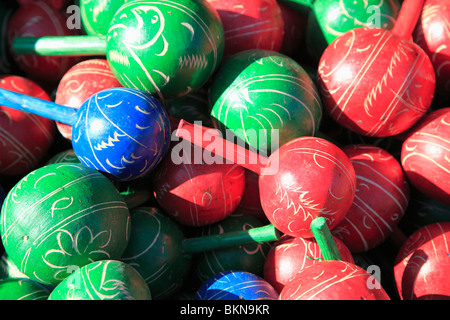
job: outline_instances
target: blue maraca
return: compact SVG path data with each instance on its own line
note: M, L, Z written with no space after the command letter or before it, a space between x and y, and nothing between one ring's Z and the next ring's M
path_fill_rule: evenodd
M0 104L12 108L36 114L72 126L72 145L76 155L82 163L120 181L129 181L145 176L157 166L168 151L171 132L169 119L167 113L158 100L149 94L136 89L124 88L111 88L96 93L86 100L79 109L69 107L6 90L0 88Z
M195 295L194 300L278 300L278 292L264 279L252 273L243 271L233 271L231 270L218 273L205 282L204 282Z

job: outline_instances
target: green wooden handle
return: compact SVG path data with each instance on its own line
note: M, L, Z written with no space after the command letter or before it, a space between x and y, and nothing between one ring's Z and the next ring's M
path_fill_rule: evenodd
M266 226L254 228L248 230L229 232L217 235L200 237L185 239L182 245L184 253L190 254L226 248L253 243L260 243L278 240L282 234L272 224Z
M12 45L12 50L19 55L31 55L54 56L79 56L102 55L106 55L106 36L51 36L49 37L14 37Z
M310 227L317 242L321 251L325 261L332 260L341 260L341 257L339 251L333 238L326 222L325 218L321 217L316 217L311 223Z

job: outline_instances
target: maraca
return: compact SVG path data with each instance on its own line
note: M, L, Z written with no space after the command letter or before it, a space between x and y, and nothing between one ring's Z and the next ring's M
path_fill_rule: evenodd
M221 62L224 48L223 27L217 12L205 0L155 1L136 0L123 4L114 15L106 36L54 37L32 38L16 38L12 46L16 54L63 55L105 55L115 76L123 86L137 89L157 95L160 99L173 98L187 94L203 86Z
M266 281L262 278L249 272L228 270L219 273L204 282L195 295L194 300L276 300L278 297L278 292Z
M203 149L192 144L180 141L173 143L168 152L169 156L165 157L151 175L151 182L154 192L154 197L164 211L183 225L192 226L203 226L223 220L235 211L240 202L244 192L245 184L245 175L244 168L236 164L218 163L204 163L202 157ZM177 151L183 149L182 155Z
M195 254L249 244L260 243L277 240L280 236L280 232L270 225L237 231L226 232L209 236L202 236L186 238L182 226L158 207L140 207L131 210L131 227L130 240L121 260L133 266L145 279L155 300L165 299L177 293L185 282L191 268L192 259Z
M105 260L93 262L73 271L73 273L56 286L49 295L48 300L152 300L152 295L145 281L139 273L131 266L121 261L107 259Z
M436 96L445 99L450 89L450 70L448 66L450 59L450 47L449 49L450 38L447 30L447 26L450 15L450 7L448 1L436 0L426 0L422 12L415 29L413 36L414 41L425 51L430 58L435 70L436 80Z
M43 1L34 1L21 6L11 17L8 26L8 43L11 48L14 37L27 36L39 37L44 36L76 36L79 32L75 29L69 29L66 24L66 16L60 11ZM42 57L31 55L18 55L11 49L11 53L18 67L31 78L42 83L47 83L52 86L59 81L66 71L78 61L79 57Z
M390 300L390 298L375 278L372 277L370 273L353 263L342 261L339 252L330 232L323 218L319 217L311 222L311 227L324 257L324 261L321 261L299 270L285 285L281 291L278 298L280 300Z
M331 117L342 126L357 133L368 136L381 137L393 136L401 133L412 127L428 110L432 101L435 88L435 76L433 67L430 60L424 51L412 41L412 33L422 8L424 0L408 0L403 2L399 15L392 30L388 30L377 28L359 28L346 32L331 43L324 52L319 63L318 76L318 83L324 108Z
M78 63L69 69L63 76L59 82L55 96L55 103L78 109L83 103L94 94L103 90L115 87L122 87L112 72L106 60L102 59L89 59ZM59 131L63 137L70 140L72 136L72 127L63 123L57 122L56 124Z
M448 300L450 297L450 287L446 272L449 266L449 261L448 238L450 234L450 222L440 222L427 225L419 229L409 236L400 249L395 260L394 269L395 280L399 295L402 300Z
M287 282L300 270L314 264L324 260L324 258L318 243L314 238L306 238L283 235L279 240L275 242L268 253L264 263L263 278L267 281L280 293ZM340 258L343 261L354 263L352 254L346 245L338 238L333 236L333 239L339 252Z
M0 105L0 144L1 148L0 157L0 174L4 176L16 176L28 173L36 168L54 142L55 128L53 121L33 114L5 107ZM50 97L38 84L31 80L21 76L11 75L4 75L0 77L0 88L5 89L12 90L19 93L35 97L43 100L50 101Z
M352 205L342 222L331 232L346 244L352 253L365 252L381 244L393 233L395 228L404 215L409 203L409 186L400 163L388 152L381 148L365 144L343 146L342 150L347 154L355 170L357 184L355 197Z
M223 159L227 159L259 174L259 188L262 207L269 221L280 231L293 236L312 237L310 224L315 217L325 216L331 230L343 219L351 205L355 194L356 181L354 168L349 159L342 150L332 143L324 139L316 137L299 137L284 144L267 158L261 156L243 147L223 138L218 130L204 128L195 124L189 124L181 119L176 135L199 146Z
M49 296L51 291L40 283L30 279L24 278L9 278L0 280L0 300L47 300Z
M28 277L41 283L53 285L58 284L73 271L72 266L81 267L90 262L105 259L117 259L121 257L129 241L130 216L128 207L114 185L101 173L81 164L68 163L48 165L35 170L24 177L9 191L1 210L1 239L10 260Z
M78 109L60 105L50 102L5 90L0 90L0 104L16 109L34 113L72 126L73 134L72 143L75 153L82 163L119 180L123 181L136 179L144 176L156 167L165 155L169 147L170 141L170 123L166 112L159 102L152 96L137 89L123 88L112 88L103 90L93 95Z
M281 0L280 2L289 6L300 12L306 12L308 16L306 32L306 46L310 56L318 60L328 45L338 37L347 31L365 27L376 27L386 29L391 29L399 12L400 4L399 0L371 0L365 1L343 0Z
M448 204L450 203L450 182L448 178L450 174L450 167L448 161L448 148L450 133L450 108L442 108L434 111L423 118L411 131L403 143L401 150L401 161L402 167L411 184L426 195L435 200Z
M223 62L211 82L209 96L211 109L210 113L215 127L221 130L222 134L230 139L235 136L238 141L244 143L258 151L264 152L268 155L281 145L300 136L313 135L317 132L322 116L322 105L315 85L304 69L293 59L280 53L267 50L254 49L237 53Z
M225 40L225 48L224 55L225 57L239 52L251 49L259 49L279 51L283 42L284 36L284 23L281 10L276 0L254 0L250 2L243 0L206 0L218 13L223 24Z

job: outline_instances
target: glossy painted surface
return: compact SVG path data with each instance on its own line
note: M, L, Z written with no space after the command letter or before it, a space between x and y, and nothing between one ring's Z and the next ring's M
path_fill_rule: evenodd
M306 44L311 56L319 58L329 44L347 31L365 27L374 27L386 29L392 29L400 8L400 2L396 0L370 0L366 1L342 0L318 0L313 2L311 9L308 16L308 23L306 37Z
M410 128L428 111L434 95L435 85L434 69L429 58L421 48L412 42L396 36L389 31L373 28L359 28L350 31L336 39L325 51L321 58L318 73L318 85L321 95L324 108L331 118L346 128L362 135L378 137L385 137L399 134Z
M360 267L348 262L334 260L329 261L323 261L302 269L288 282L280 293L279 300L390 300L390 298L384 290L369 273ZM373 286L368 286L368 284L373 284Z
M101 173L80 164L69 163L67 164L54 164L42 167L23 177L9 192L2 207L1 216L1 239L10 260L27 276L44 284L56 285L74 271L73 267L81 267L93 261L105 259L117 259L121 257L129 241L130 216L128 208L114 185Z
M249 272L262 277L264 262L271 245L268 243L253 243L229 248L203 252L194 257L192 271L200 285L216 274L222 272L229 270L237 270ZM222 234L228 232L247 230L263 226L262 222L251 216L235 211L232 215L221 221L201 228L198 233L198 236L209 236Z
M33 280L24 278L8 278L0 280L0 300L47 300L50 294L50 290L45 287L41 284Z
M351 206L356 190L356 180L354 168L349 159L342 150L327 140L313 137L300 137L289 142L280 147L269 159L268 167L272 169L260 175L259 184L262 207L267 217L274 226L282 232L292 236L313 237L310 228L310 224L315 217L322 216L327 220L327 224L330 230L340 223Z
M211 83L209 99L211 108L211 115L216 126L228 140L234 131L238 143L248 145L260 152L269 154L283 144L300 136L313 135L317 132L322 116L322 105L315 85L304 69L295 61L289 57L273 51L263 50L249 50L236 54L224 61Z
M314 238L310 238L294 237L285 235L274 244L267 255L264 265L263 277L267 281L280 293L285 285L299 270L324 260L323 255L318 244ZM350 251L342 241L335 237L333 237L340 254L342 260L347 262L354 263L353 257Z
M10 47L14 37L19 36L35 37L50 36L71 36L79 34L77 30L67 28L65 15L53 7L41 1L39 1L21 6L12 16L8 25L8 43ZM67 70L75 64L79 59L75 57L56 57L28 55L17 55L12 53L16 63L22 71L32 78L37 80L54 84L58 82Z
M357 184L355 197L351 207L341 223L333 230L333 234L345 243L352 253L365 252L381 244L393 233L395 228L404 215L409 203L409 188L407 180L399 161L388 152L381 148L375 146L362 144L344 146L343 150L350 160L355 170Z
M449 254L448 245L450 234L450 222L442 222L440 223L434 223L423 227L414 232L406 241L400 249L396 258L394 266L394 273L397 289L402 300L448 300L450 297L450 287L446 271L449 267Z
M140 0L127 3L120 8L114 16L107 34L107 51L106 55L113 72L121 83L126 87L136 88L154 94L160 99L177 97L185 95L203 86L211 76L222 60L224 45L223 27L217 12L204 0L156 1L146 1Z
M122 87L122 86L115 77L112 72L107 61L103 59L89 59L78 63L69 69L60 80L56 90L55 101L58 104L78 108L89 98L94 94L106 89L116 87ZM72 126L58 122L56 122L59 131L65 138L70 140L72 136Z
M206 163L207 159L203 158L203 149L182 140L181 142L174 142L168 154L152 174L152 184L155 198L164 211L182 224L190 226L202 226L222 220L230 215L237 207L242 197L245 186L245 177L244 168L235 164L228 164L222 159L217 162Z
M94 168L123 181L135 179L145 176L157 166L166 154L170 143L170 123L166 112L159 102L152 96L136 89L122 88L111 88L99 92L90 97L79 109L78 120L73 126L72 139L73 148L81 162L87 166Z
M450 203L450 175L448 158L450 135L450 108L443 108L432 112L422 119L418 125L414 127L410 134L404 142L401 151L401 164L411 184L426 195L436 200L446 203Z
M106 35L111 23L111 21L114 15L120 7L122 5L127 1L125 0L102 0L98 1L88 0L79 0L79 7L81 16L81 20L86 34L91 35Z
M448 30L450 15L450 4L448 1L434 0L426 0L419 20L414 33L414 40L427 54L430 58L434 68L436 76L436 95L440 97L446 97L450 91L450 70L449 66L450 58L450 37Z
M15 176L25 174L35 169L46 154L54 141L55 129L54 121L29 113L1 106L0 107L0 174L7 176ZM38 98L50 101L50 97L38 84L24 77L13 75L0 76L0 88L14 91Z
M49 300L151 300L152 298L150 290L141 275L131 266L120 261L108 259L91 263L73 271L73 273L56 287L49 296Z
M153 207L140 207L131 211L131 231L128 245L120 260L134 267L145 280L152 294L152 299L158 300L167 298L179 291L189 273L191 264L191 257L183 254L182 245L184 235L178 224L164 212L161 209Z
M215 275L209 279L200 287L193 300L277 300L278 294L272 286L266 281L260 277L247 272L237 271L225 271Z
M250 2L243 0L207 0L217 11L223 24L225 39L225 48L224 55L228 56L244 50L253 49L263 49L277 51L281 48L284 35L284 23L281 10L276 0L254 0Z

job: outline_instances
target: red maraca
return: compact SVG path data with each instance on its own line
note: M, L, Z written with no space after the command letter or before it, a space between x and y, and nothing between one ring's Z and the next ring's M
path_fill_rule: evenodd
M195 124L193 125L181 120L176 134L180 137L200 146L217 156L217 162L226 159L256 172L260 175L259 180L259 188L262 207L269 221L280 231L293 236L312 237L310 223L317 217L325 217L329 228L333 229L344 217L351 205L355 194L356 177L353 167L347 156L337 146L326 140L315 137L299 137L284 144L267 158L261 157L256 153L223 138L218 130L204 128Z
M450 35L448 32L448 25L450 17L450 2L441 0L426 0L419 20L414 33L414 40L428 55L434 67L436 75L436 95L445 99L450 90L450 69L449 65L450 59Z
M217 11L220 17L224 27L225 43L225 48L224 55L229 55L249 49L263 49L277 51L281 48L284 34L284 24L280 8L276 0L254 0L250 2L245 0L207 0Z
M450 297L450 286L447 271L450 266L449 250L450 222L442 222L440 223L434 223L423 227L414 232L404 243L400 249L396 258L394 269L395 280L400 298L404 300L448 300Z
M333 230L333 234L345 243L352 253L365 252L376 247L387 239L393 232L395 228L404 215L409 201L409 189L407 181L400 164L390 153L379 147L365 144L346 145L343 149L352 163L356 173L357 189L353 203L342 222Z
M434 111L421 120L419 124L413 128L403 143L401 151L401 164L411 184L426 195L435 200L449 204L450 202L450 166L449 161L450 157L449 153L450 133L450 108L444 108Z
M0 174L9 176L14 175L22 175L36 168L39 163L44 156L54 140L54 133L55 129L53 121L36 115L2 106L0 106ZM14 91L38 98L50 101L48 94L37 84L30 80L19 76L12 75L8 76L0 76L0 88Z
M376 28L359 28L347 32L332 42L326 49L321 58L318 71L318 82L324 107L330 116L341 125L357 133L369 136L383 137L396 135L412 127L427 111L432 101L435 88L435 76L432 64L425 52L412 41L412 34L423 5L424 0L405 0L402 5L398 18L392 30L388 30Z
M105 89L116 87L122 87L112 72L107 61L104 59L90 59L81 62L75 65L66 72L60 81L56 92L55 103L79 109L82 104L92 95ZM71 139L72 135L72 127L66 124L56 122L58 130L67 139Z
M318 262L323 261L324 258L317 242L314 238L309 238L293 237L284 235L276 242L275 242L267 255L264 265L264 279L270 283L280 293L285 284L300 270ZM350 263L354 263L353 257L350 251L342 241L335 237L333 237L335 244L339 251L341 259Z
M245 184L245 177L244 168L238 165L221 163L204 164L201 159L202 149L192 144L181 141L172 145L168 154L152 174L152 183L155 198L165 212L181 224L192 226L203 226L223 220L235 211L243 195ZM180 159L179 151L182 146L183 154Z
M75 29L69 29L66 25L66 18L64 14L53 7L42 1L37 1L21 6L12 16L8 25L8 39L10 46L15 36L32 36L36 37L45 36L73 36L79 32ZM17 55L12 51L13 57L21 69L32 78L43 82L54 83L60 80L64 73L78 61L78 58L70 57L44 57L25 55Z
M319 217L314 220L311 224L311 228L315 236L324 257L324 261L321 261L299 270L284 286L279 295L279 300L390 300L390 298L378 282L372 275L362 268L352 263L341 260L336 244L333 240L324 220Z

